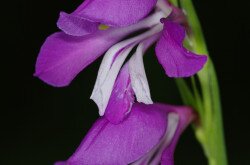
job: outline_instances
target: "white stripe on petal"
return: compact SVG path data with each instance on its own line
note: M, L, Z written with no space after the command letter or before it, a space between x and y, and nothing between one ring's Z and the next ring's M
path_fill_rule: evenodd
M159 9L165 13L165 17L167 17L171 14L172 10L172 8L166 0L158 0L156 5Z
M114 83L116 78L123 63L128 55L135 45L149 37L154 35L160 32L163 28L162 24L158 24L148 31L142 34L127 40L118 43L110 48L105 55L102 61L101 65L99 69L97 78L92 94L90 98L94 101L95 101L98 106L99 110L99 114L102 116L104 113L113 88Z
M172 142L178 127L180 120L179 115L173 112L168 114L168 122L166 131L164 135L160 141L152 150L135 162L130 165L140 165L145 164L156 165L160 164L161 158L163 152L170 144Z
M104 72L106 73L106 77L100 76L101 79L103 79L102 83L99 82L100 86L99 84L96 88L95 93L92 94L91 99L93 99L96 103L98 106L99 110L99 114L102 116L104 113L108 103L110 97L112 92L113 86L115 82L117 76L123 63L130 52L135 45L135 44L131 46L127 48L126 48L119 53L118 56L111 67L108 72ZM103 75L102 73L101 75Z
M167 130L162 140L162 142L161 142L157 151L157 153L153 160L149 163L155 164L159 164L160 163L163 151L168 147L173 140L173 139L178 127L180 119L178 115L179 114L173 113L169 113L168 116L168 121Z
M143 62L143 56L148 47L154 43L159 37L159 34L156 34L156 35L145 40L139 44L135 53L131 58L129 61L129 70L131 81L132 87L134 91L138 102L141 102L147 104L152 104L153 102L151 98L150 91L147 79Z

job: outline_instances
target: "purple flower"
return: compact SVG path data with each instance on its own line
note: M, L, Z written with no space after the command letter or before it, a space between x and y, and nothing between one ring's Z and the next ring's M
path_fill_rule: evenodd
M113 124L103 116L99 118L92 127L73 155L65 162L58 162L54 165L103 165L101 164L110 165L125 165L129 164L136 165L148 165L146 164L157 165L160 163L163 165L173 165L174 161L173 156L176 144L180 135L183 131L194 118L193 111L188 107L181 107L162 104L154 104L148 105L137 103L132 106L132 110L128 117L119 124Z
M48 84L58 87L66 86L75 78L77 74L103 54L105 53L91 97L95 101L98 106L100 115L105 115L107 119L114 123L119 123L128 115L135 100L134 94L138 102L149 104L153 103L150 95L150 91L143 63L143 55L148 48L155 42L157 42L155 50L158 60L169 77L185 77L192 76L202 68L208 58L203 55L197 55L184 48L182 43L185 37L185 28L180 24L185 22L184 16L180 11L170 5L164 0L99 0L85 0L73 13L69 14L61 12L57 25L62 31L53 34L47 38L40 51L37 61L35 75ZM144 32L133 37L120 41L125 37L140 30L144 30ZM137 46L136 51L125 65L124 62L133 48ZM110 27L105 30L100 30L104 24Z

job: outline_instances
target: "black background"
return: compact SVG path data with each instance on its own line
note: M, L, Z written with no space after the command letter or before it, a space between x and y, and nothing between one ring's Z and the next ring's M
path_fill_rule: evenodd
M93 87L101 58L80 73L70 86L63 88L54 88L45 84L33 76L35 61L40 48L46 36L58 30L55 25L60 11L72 12L80 4L81 0L25 0L21 1L8 1L9 4L1 2L1 38L3 49L1 49L1 98L0 165L48 165L57 160L67 159L74 151L92 124L98 116L97 107L89 98ZM217 69L221 90L224 118L225 131L229 162L236 165L248 165L250 157L249 116L249 69L250 62L249 57L250 32L249 24L250 18L248 1L218 0L194 0L201 21L209 50ZM175 104L181 103L174 81L165 76L152 51L145 58L145 65L152 93L153 100ZM176 165L207 165L206 160L202 152L200 145L196 142L191 127L183 135L177 147L175 157Z

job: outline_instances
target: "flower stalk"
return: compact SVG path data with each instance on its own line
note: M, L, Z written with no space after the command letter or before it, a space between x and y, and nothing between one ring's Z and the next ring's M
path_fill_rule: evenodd
M198 124L194 126L195 133L198 140L201 144L204 150L206 156L210 165L227 165L226 147L225 146L223 126L222 113L218 83L215 69L212 61L209 57L206 64L204 67L197 75L198 82L200 83L201 90L199 92L197 84L195 80L196 77L191 77L192 91L191 90L183 79L179 79L176 81L180 91L184 103L192 106L196 109L199 114L200 118ZM187 41L192 51L199 54L208 54L208 52L205 41L199 21L192 2L191 0L179 0L180 7L185 11L189 25L191 31Z

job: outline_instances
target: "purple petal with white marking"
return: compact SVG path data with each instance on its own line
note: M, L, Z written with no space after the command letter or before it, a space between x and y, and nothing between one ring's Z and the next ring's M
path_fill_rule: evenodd
M38 77L45 82L53 86L60 87L68 85L81 70L82 70L99 57L109 48L114 44L129 34L141 29L150 27L154 25L160 18L163 14L159 12L152 15L141 21L137 24L129 26L125 28L121 28L109 29L104 31L100 31L96 33L87 35L80 37L71 36L61 32L55 33L48 37L45 42L41 48L36 64L36 70L34 75Z
M157 57L159 62L163 67L166 73L169 77L188 77L193 75L202 69L207 60L207 56L203 55L198 55L191 52L184 48L182 44L183 41L185 36L185 29L180 25L176 23L167 20L163 20L164 26L163 32L161 37L157 44L155 49Z
M173 106L161 104L144 105L146 104L135 103L132 108L131 112L120 124L113 124L104 117L101 117L92 127L76 151L65 163L68 165L99 165L103 164L114 165L125 165L129 164L134 165L142 165L149 164L156 165L161 162L165 165L173 165L173 154L176 143L180 135L193 118L194 116L193 112L190 108L181 106Z
M128 63L125 64L121 70L116 80L109 100L105 112L105 116L111 123L117 124L124 120L129 113L134 102L134 91L138 92L137 93L137 101L149 104L153 103L152 102L150 95L148 84L144 68L143 63L142 57L147 48L157 40L160 34L156 34L140 43L135 54L131 58ZM132 87L133 83L134 85L133 90ZM130 80L132 76L133 80Z
M134 102L134 92L131 86L131 82L128 68L128 64L125 64L121 70L117 78L112 91L107 107L105 111L105 116L111 123L116 124L120 123L122 121L128 116Z
M137 160L145 154L149 152L160 140L164 134L166 129L167 121L167 113L153 106L148 106L141 104L134 104L131 112L128 117L124 121L119 124L111 124L106 118L102 117L95 123L90 131L76 151L70 158L67 162L68 165L99 165L103 164L114 165L126 165L133 162Z
M174 157L173 157L176 144L177 143L180 136L183 131L190 123L194 118L195 116L192 109L188 107L182 106L174 106L163 104L156 103L158 104L156 104L151 105L155 107L155 108L159 108L167 113L167 129L162 139L161 140L153 149L138 160L131 164L132 165L146 165L150 164L155 165L161 164L166 165L174 165Z
M190 107L186 107L180 108L176 106L177 107L173 107L175 112L178 114L179 118L179 123L172 140L170 144L166 147L161 155L161 164L164 165L174 165L174 152L177 144L180 137L180 136L188 125L193 121L196 116L193 111ZM164 107L167 108L167 106L165 105L161 105L164 109Z
M109 98L110 98L115 80L123 63L131 50L137 44L143 40L154 35L158 33L162 30L162 25L158 25L153 27L153 28L146 32L133 38L120 42L115 45L108 50L104 57L100 67L99 70L96 82L92 93L91 98L98 106L99 110L99 114L102 116L104 113L108 103Z
M95 86L91 96L91 98L97 105L99 109L99 113L101 117L104 113L108 104L113 88L116 79L122 65L132 49L135 45L135 44L132 45L127 47L123 47L116 52L113 52L113 50L109 51L105 54L104 58L99 70ZM115 62L109 61L113 64L107 66L108 60L113 60L111 59L116 57L114 56L117 56Z

